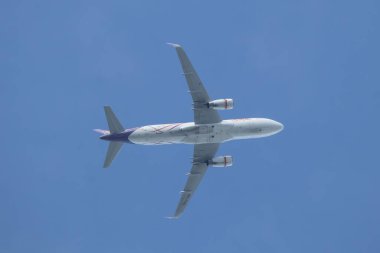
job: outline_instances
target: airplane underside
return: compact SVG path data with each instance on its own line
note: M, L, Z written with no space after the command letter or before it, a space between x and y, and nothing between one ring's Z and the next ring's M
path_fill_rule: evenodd
M183 212L206 172L209 166L218 167L225 167L232 166L232 156L215 156L221 143L233 140L257 138L269 136L280 132L283 128L282 124L274 120L263 118L250 118L222 120L217 110L228 110L233 109L234 105L233 99L229 98L212 100L209 96L200 79L183 49L180 45L168 43L175 48L181 64L184 76L186 80L193 102L194 122L154 125L125 129L121 124L109 106L104 107L106 117L108 122L109 130L94 129L97 132L103 135L99 139L109 141L109 145L103 167L108 168L124 143L147 145L180 144L194 144L192 164L190 171L187 175L187 179L174 215L172 218L178 218Z
M146 145L182 144L196 144L221 143L232 140L258 138L265 137L276 133L282 129L282 124L269 119L255 118L251 118L249 119L245 119L225 120L220 123L212 124L196 125L192 122L186 123L181 123L154 125L150 125L137 128L127 129L120 133L102 136L101 139L135 144Z

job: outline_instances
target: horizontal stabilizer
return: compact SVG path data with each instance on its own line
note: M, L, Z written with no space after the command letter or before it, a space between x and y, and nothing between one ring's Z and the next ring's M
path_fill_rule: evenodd
M107 120L109 127L111 133L119 133L125 130L113 112L110 106L104 106L104 109Z
M122 142L110 142L108 148L108 149L104 163L103 167L106 168L110 166L113 160L116 156L123 144Z

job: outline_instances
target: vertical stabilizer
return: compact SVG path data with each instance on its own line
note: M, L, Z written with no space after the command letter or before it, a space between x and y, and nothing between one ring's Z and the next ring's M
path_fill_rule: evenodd
M110 142L108 148L108 149L104 163L103 167L106 168L110 166L113 160L119 151L123 144L122 142Z
M125 130L113 112L110 106L104 106L104 109L107 120L109 127L110 133L119 133Z

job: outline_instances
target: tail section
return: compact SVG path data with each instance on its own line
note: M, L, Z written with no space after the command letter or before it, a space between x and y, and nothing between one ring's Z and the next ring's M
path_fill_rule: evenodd
M104 109L107 120L109 127L110 133L119 133L125 130L113 112L110 106L104 106Z
M104 163L103 167L106 168L110 166L113 160L114 159L121 148L123 144L122 142L110 142L108 148L108 149Z

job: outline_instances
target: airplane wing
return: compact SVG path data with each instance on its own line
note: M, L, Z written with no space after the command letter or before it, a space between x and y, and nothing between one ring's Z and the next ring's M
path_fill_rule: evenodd
M175 214L173 218L178 218L182 213L186 207L190 199L206 172L208 167L207 162L213 158L218 149L219 145L218 143L211 143L209 144L198 144L194 145L193 164L191 171L187 174L188 178L184 188L181 192L181 196Z
M221 119L217 111L212 109L208 108L207 104L210 100L209 96L200 79L187 56L185 52L181 46L177 44L167 43L175 48L181 63L184 74L192 97L193 102L194 114L194 120L195 124L208 124L217 123L221 121Z

